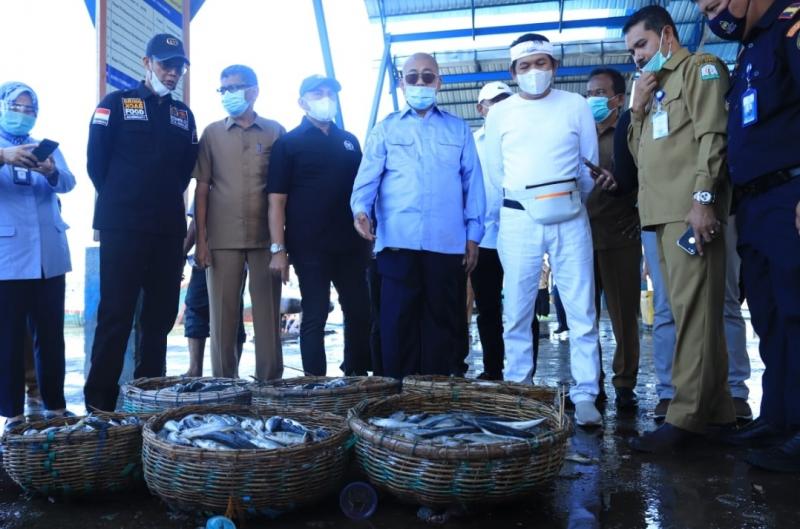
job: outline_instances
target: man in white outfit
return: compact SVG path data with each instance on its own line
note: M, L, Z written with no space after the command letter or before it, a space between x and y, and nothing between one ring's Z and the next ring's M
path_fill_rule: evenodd
M558 64L553 55L553 47L546 37L527 33L511 44L511 74L519 85L519 93L494 106L486 121L486 155L489 174L503 190L504 198L499 214L498 250L505 275L504 305L505 327L504 338L506 355L505 380L530 382L533 364L531 327L543 255L548 254L570 326L571 371L576 384L570 391L578 426L600 425L603 419L595 406L600 372L597 325L595 321L593 251L590 227L584 203L595 184L590 171L582 162L583 158L598 164L598 140L593 115L585 99L579 95L551 88Z

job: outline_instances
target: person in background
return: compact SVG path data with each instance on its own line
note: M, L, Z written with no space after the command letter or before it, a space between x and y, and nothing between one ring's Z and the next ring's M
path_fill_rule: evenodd
M384 374L396 378L414 374L450 375L457 354L464 349L464 295L467 275L473 271L478 259L478 244L483 239L485 202L482 174L471 132L466 122L436 107L436 93L441 85L437 61L429 54L415 53L404 64L401 86L408 105L402 110L392 113L375 127L370 134L354 185L350 203L356 230L364 239L376 241L377 265L381 280L380 332ZM377 220L377 237L373 232L370 216L374 206Z
M241 295L248 273L255 336L256 376L260 381L280 378L284 370L280 334L280 304L281 282L269 270L270 252L267 188L269 177L269 157L275 142L286 131L280 124L257 115L253 107L259 95L258 79L252 68L244 65L231 65L221 71L219 92L227 117L209 125L202 134L194 176L198 182L195 195L197 236L195 258L199 266L207 268L211 337L211 354L213 375L220 377L238 377L238 331L241 320Z
M29 135L37 120L39 107L37 95L32 88L22 82L8 82L0 85L0 366L0 415L6 417L6 430L24 421L25 388L25 343L29 328L33 338L34 366L46 417L64 416L66 405L64 395L65 359L64 326L65 276L71 269L70 255L65 231L68 227L61 218L57 194L69 192L75 187L75 180L58 148L42 161L30 152L40 143Z
M474 132L474 140L483 172L486 200L485 234L481 242L477 266L470 275L476 306L478 311L477 325L483 352L484 371L477 378L488 380L502 380L505 351L503 340L502 305L503 271L497 251L498 219L488 216L489 212L499 211L499 204L502 200L502 192L488 176L488 170L484 163L485 155L484 149L485 127L482 126ZM479 92L477 107L478 113L485 118L494 105L513 95L511 88L503 82L496 81L485 84Z
M329 308L331 283L336 289L344 318L344 359L340 369L347 375L366 375L371 368L370 355L370 304L366 274L370 257L370 244L353 231L349 200L361 157L361 149L354 135L336 126L334 120L337 114L340 85L337 80L320 75L312 75L301 82L298 104L305 113L300 125L279 139L272 149L268 189L270 208L270 233L273 243L270 266L274 273L287 280L290 260L298 276L303 314L300 332L300 346L304 372L308 375L323 376L327 373L324 333Z

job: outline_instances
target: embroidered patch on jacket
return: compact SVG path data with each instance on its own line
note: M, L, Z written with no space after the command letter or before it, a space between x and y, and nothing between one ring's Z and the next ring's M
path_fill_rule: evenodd
M800 10L800 2L795 2L784 9L784 11L779 15L778 20L789 20L793 18Z
M343 144L346 150L351 151L355 151L355 147L353 143L349 140L344 140L344 142Z
M786 33L787 38L791 38L795 37L800 29L800 20L794 23Z
M701 80L710 80L719 79L719 72L715 64L704 64L700 70Z
M180 109L174 106L170 106L170 123L185 130L189 131L189 119L187 110Z
M92 120L92 125L99 125L108 126L110 115L110 109L99 107L95 111Z
M148 117L146 111L144 100L140 98L122 98L121 103L122 101L123 119L126 120L134 120L147 121Z

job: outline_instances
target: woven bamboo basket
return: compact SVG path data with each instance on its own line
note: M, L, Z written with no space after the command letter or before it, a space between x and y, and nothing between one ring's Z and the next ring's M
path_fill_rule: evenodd
M2 441L5 447L3 465L8 475L26 491L49 496L74 496L114 492L143 485L141 464L142 430L141 425L110 426L107 430L88 432L65 432L23 435L30 428L41 430L49 427L76 423L83 418L79 416L46 420L20 425L5 433ZM99 413L95 416L105 419L122 419L129 415L106 413Z
M188 405L229 404L249 405L251 400L251 394L246 381L237 379L238 385L221 391L176 393L170 389L176 384L198 380L202 381L221 380L217 377L189 377L173 376L169 377L141 378L133 380L122 386L121 391L123 398L123 411L130 413L159 413L166 410Z
M316 501L338 489L344 476L352 444L352 436L343 417L310 409L266 407L258 408L234 405L216 406L189 406L165 412L150 419L144 427L142 456L145 480L151 492L178 510L199 511L205 514L221 514L229 510L251 516L273 516ZM330 431L331 436L318 442L271 450L243 450L217 451L176 445L156 437L164 423L195 413L210 413L249 416L265 416L280 415L300 421L307 426L324 427Z
M563 464L567 439L571 430L569 419L563 414L563 403L558 407L525 397L496 393L465 392L456 400L442 394L424 395L405 394L363 402L353 408L348 416L348 422L357 439L356 454L358 464L373 484L404 501L433 507L498 503L516 500L554 479ZM369 424L369 417L385 417L396 411L445 413L452 411L467 411L484 414L499 415L522 420L545 417L548 431L531 439L524 439L495 444L478 444L459 447L447 447L427 441L413 442Z
M448 395L457 401L465 391L470 392L478 391L484 393L496 393L520 396L548 403L556 403L556 398L558 391L556 387L539 386L503 381L491 381L436 375L412 375L404 378L402 382L402 394L437 395Z
M294 389L295 386L313 383L323 383L331 380L335 377L323 377L306 376L293 378L256 383L251 386L252 396L252 405L257 406L293 406L306 407L339 415L346 416L349 409L365 399L382 397L400 393L400 381L393 378L360 376L356 377L343 377L349 384L343 387L327 389Z

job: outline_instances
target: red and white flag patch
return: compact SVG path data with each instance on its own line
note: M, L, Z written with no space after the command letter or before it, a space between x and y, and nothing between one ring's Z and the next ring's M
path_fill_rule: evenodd
M108 126L110 115L110 109L100 107L96 108L96 109L92 119L92 124Z

